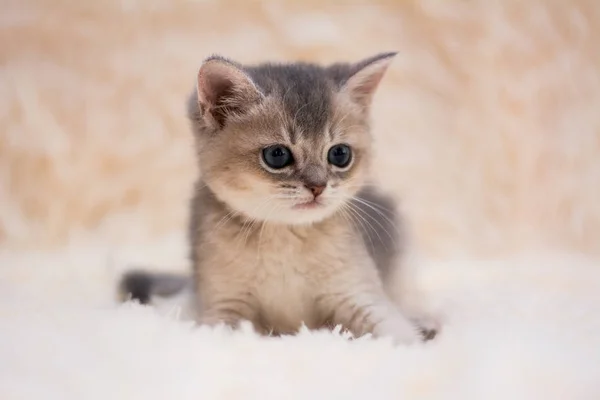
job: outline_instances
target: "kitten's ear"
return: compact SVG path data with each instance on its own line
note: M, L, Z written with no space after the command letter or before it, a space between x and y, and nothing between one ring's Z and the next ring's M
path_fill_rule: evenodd
M342 75L336 70L336 66L332 66L332 71L341 85L340 91L347 94L358 104L364 109L368 109L371 105L372 99L381 81L397 52L388 52L376 55L358 62L349 66L346 74Z
M250 77L240 66L233 62L218 56L214 56L205 60L199 70L197 78L197 93L198 105L206 122L222 128L228 117L242 114L255 103L261 99L262 95Z

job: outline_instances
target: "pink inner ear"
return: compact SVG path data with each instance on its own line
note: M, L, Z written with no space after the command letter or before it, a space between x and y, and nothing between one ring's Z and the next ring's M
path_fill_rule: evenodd
M368 70L366 76L358 81L354 90L356 92L362 95L368 96L373 94L377 88L384 75L385 70L377 70L370 74Z
M199 101L206 106L215 106L219 101L221 96L225 95L230 90L234 83L230 73L227 67L223 68L220 61L209 61L200 68L198 75L198 83L197 88Z
M249 76L233 64L223 60L209 60L203 64L198 73L197 82L197 89L198 101L202 108L207 111L218 124L222 125L229 116L243 112L249 105L260 97L259 92Z
M227 73L219 73L219 71L209 70L204 71L201 69L198 76L198 99L205 105L216 105L219 101L220 97L230 92L234 83L227 75Z
M239 100L246 101L258 95L258 91L256 87L249 76L234 65L225 61L217 60L212 60L205 63L200 69L198 75L198 98L210 105L214 105L218 103L235 103Z
M378 87L388 68L394 56L390 56L370 63L350 77L346 83L344 89L345 92L349 93L352 98L364 107L368 107L370 105L372 98Z

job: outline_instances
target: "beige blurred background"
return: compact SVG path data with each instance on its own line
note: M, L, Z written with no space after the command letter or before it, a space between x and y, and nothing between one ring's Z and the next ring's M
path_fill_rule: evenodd
M400 51L374 100L377 180L397 197L409 223L414 249L430 258L491 257L529 250L560 249L600 256L600 3L593 0L501 1L470 0L306 2L113 0L2 0L0 18L0 248L23 253L62 248L84 236L111 243L147 243L185 230L188 198L196 173L184 105L202 58L217 52L241 62L305 60L321 62L354 61L381 51Z

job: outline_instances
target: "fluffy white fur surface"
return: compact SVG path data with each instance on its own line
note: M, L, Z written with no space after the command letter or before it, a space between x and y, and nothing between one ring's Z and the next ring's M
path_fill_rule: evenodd
M333 332L302 332L296 337L260 338L248 330L234 333L195 326L179 313L182 297L152 308L131 304L115 306L110 296L119 268L111 268L109 253L103 249L88 247L82 251L80 244L76 250L59 254L40 254L24 257L3 253L0 263L20 272L0 279L0 313L3 327L0 331L0 399L368 399L598 399L600 395L600 307L600 265L581 256L562 254L517 257L491 262L477 261L420 263L416 273L411 276L412 299L441 321L442 331L434 341L413 347L393 347L388 340L367 338L351 341ZM75 274L82 262L88 265L87 281ZM16 275L29 276L26 283L15 289ZM50 272L58 264L63 274Z

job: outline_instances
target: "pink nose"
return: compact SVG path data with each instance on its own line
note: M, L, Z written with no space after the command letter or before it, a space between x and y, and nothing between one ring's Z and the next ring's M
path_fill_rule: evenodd
M322 194L326 187L325 185L305 185L312 193L315 198Z

